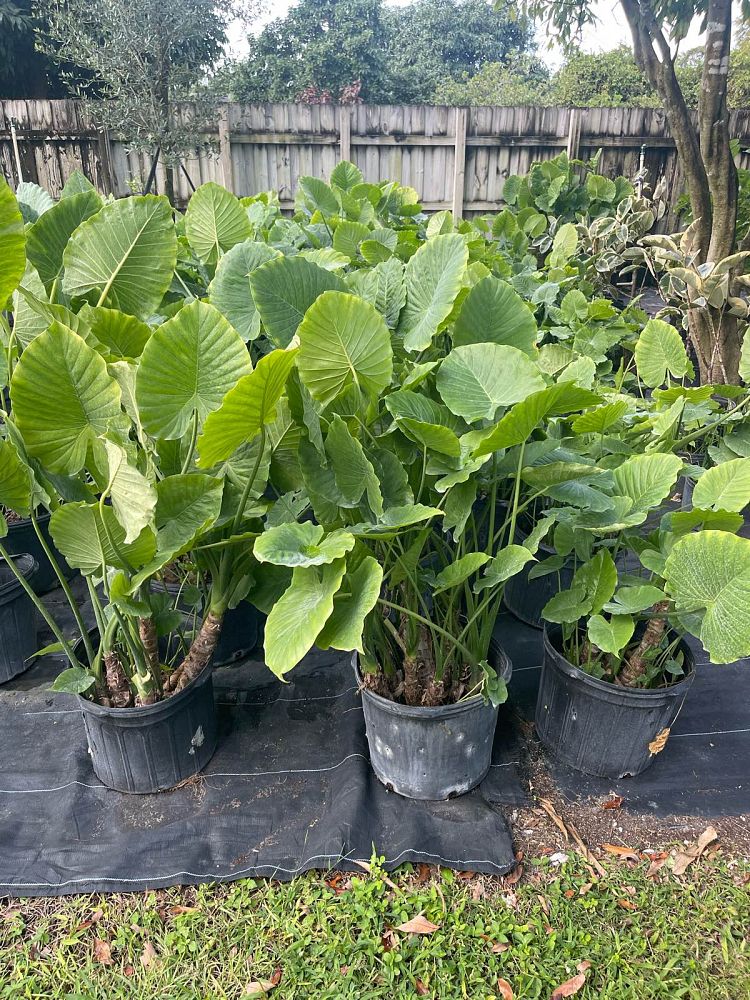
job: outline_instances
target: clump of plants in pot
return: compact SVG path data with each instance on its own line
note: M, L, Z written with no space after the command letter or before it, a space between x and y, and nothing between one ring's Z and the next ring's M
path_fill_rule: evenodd
M536 711L536 728L543 745L557 757L585 773L614 778L640 774L662 752L695 677L694 655L685 638L688 633L700 639L714 662L727 662L748 654L750 637L742 623L747 612L747 565L750 543L734 534L743 523L740 514L726 508L726 483L701 477L701 508L664 513L657 528L644 534L643 524L671 493L684 463L677 455L650 453L628 457L597 486L611 507L600 511L560 508L551 513L579 540L579 556L586 547L588 558L580 563L569 587L553 597L545 607L544 657ZM744 505L750 500L750 478L735 501Z
M533 558L540 535L534 530L523 546L511 541L521 504L519 470L525 466L524 449L532 435L543 435L546 421L596 403L600 397L571 383L549 386L534 360L534 320L514 292L500 282L483 293L501 293L507 321L496 342L476 342L482 334L457 336L463 309L478 307L470 295L461 301L452 333L419 305L407 306L395 335L372 303L338 289L323 291L307 309L290 349L271 352L256 366L271 386L286 378L286 401L259 414L272 427L282 419L295 430L297 469L286 463L284 485L253 548L257 586L252 596L268 614L265 631L265 661L282 678L313 647L355 650L373 768L383 782L404 796L439 799L465 792L482 780L489 767L498 706L505 698L511 663L491 639L505 581ZM201 466L230 460L258 420L241 381L206 422L198 446ZM405 282L423 283L425 269L436 283L448 255L459 278L467 260L462 236L437 235L412 258ZM482 525L473 516L478 495L486 498ZM283 282L284 261L266 265ZM447 319L453 298L434 307ZM496 501L501 494L511 498L505 511ZM296 371L285 365L292 354Z
M208 474L195 469L195 442L204 418L252 366L242 339L211 306L196 301L154 331L138 362L122 363L114 375L101 353L63 323L54 322L27 346L15 367L10 390L12 409L7 422L12 460L0 463L0 502L17 510L19 494L29 507L42 490L55 501L49 529L56 547L87 582L96 627L89 631L83 612L51 550L49 556L81 636L75 646L19 572L18 579L57 639L52 651L64 653L69 663L53 687L79 696L96 773L106 784L124 791L147 792L170 787L201 770L213 754L217 735L210 669L225 612L245 597L253 581L248 571L249 549L259 529L253 497L264 486L259 477L262 453L241 456L230 483L228 467ZM199 614L186 614L172 608L169 595L152 590L154 579L182 556L201 561L211 579Z

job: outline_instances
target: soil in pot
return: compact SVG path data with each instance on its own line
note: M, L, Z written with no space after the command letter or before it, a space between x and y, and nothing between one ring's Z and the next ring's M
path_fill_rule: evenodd
M0 560L0 683L7 682L29 668L33 662L31 658L37 650L37 613L33 602L17 579L12 570L4 560ZM27 553L12 555L18 570L30 584L38 566L33 556Z
M129 793L149 793L169 789L198 774L208 763L216 749L217 725L213 693L212 666L210 661L197 677L181 690L153 704L121 708L102 705L79 696L94 771L101 781L110 788ZM159 658L168 663L174 658L179 637L173 635L159 640ZM75 650L80 659L84 657L83 642L79 641Z
M28 553L35 559L37 566L34 576L29 581L36 594L42 595L59 586L58 578L37 536L31 519L19 517L8 511L6 518L8 525L8 533L4 541L5 547L10 554ZM43 512L37 515L37 523L60 568L68 580L73 577L75 571L69 567L62 556L55 547L49 532L49 522L52 515L48 512Z
M489 770L498 710L478 694L450 704L433 706L407 705L382 696L369 688L360 673L355 655L353 662L361 693L371 764L378 779L389 789L411 799L442 800L466 793L482 781ZM490 652L490 661L500 677L508 682L512 672L511 661L500 647L493 643Z
M561 650L561 630L555 629L545 630L543 663L535 715L536 730L542 743L556 758L584 773L611 778L634 776L645 770L665 748L670 732L693 682L695 673L694 659L690 648L682 641L678 647L683 655L685 677L668 686L653 688L626 687L592 676L566 659Z

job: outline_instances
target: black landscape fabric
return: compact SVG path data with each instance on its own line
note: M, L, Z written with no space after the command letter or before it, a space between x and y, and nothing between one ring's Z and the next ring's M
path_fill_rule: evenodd
M91 768L80 711L71 696L54 694L25 680L25 689L0 692L0 727L3 767L0 776L0 895L55 895L78 892L135 890L261 876L287 880L307 869L336 867L355 871L377 851L389 869L411 860L501 875L514 864L511 838L501 807L523 801L510 733L510 708L503 710L490 774L476 791L448 802L414 802L390 792L376 780L369 766L361 705L349 656L315 653L294 671L288 684L279 683L259 661L215 670L215 690L219 713L220 739L218 750L204 773L176 790L152 795L127 795L102 787Z
M520 721L532 718L541 660L541 634L503 613L494 632L514 663L509 703L501 708L492 765L486 780L471 794L445 802L414 802L385 790L369 767L361 704L348 655L312 653L284 685L271 676L259 659L215 670L214 681L220 724L219 748L205 772L179 789L154 795L130 796L104 788L92 772L80 713L72 696L53 694L48 685L62 665L48 656L0 691L0 895L35 896L97 891L125 891L262 876L286 880L307 869L356 869L376 851L390 869L410 860L501 875L514 865L512 842L504 814L527 802L522 779L524 753ZM572 802L599 802L613 790L625 797L624 808L651 815L750 815L750 663L710 666L698 652L698 675L665 750L641 777L616 782L587 777L550 760L550 771L563 796Z

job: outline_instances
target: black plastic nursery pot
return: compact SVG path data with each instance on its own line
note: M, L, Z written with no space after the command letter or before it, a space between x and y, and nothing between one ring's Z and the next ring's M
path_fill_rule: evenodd
M34 604L5 560L0 560L0 683L7 682L29 668L33 662L30 658L37 650L37 612ZM31 582L37 569L36 560L28 553L12 555L17 568L26 580Z
M5 547L10 554L28 553L33 556L38 565L30 584L37 594L44 594L59 586L58 578L35 532L31 518L8 523L8 533L4 542ZM37 521L44 537L64 575L69 579L73 576L75 571L71 569L55 547L49 532L50 512L37 515Z
M627 688L593 677L568 661L560 651L561 631L557 629L545 630L543 663L535 715L536 732L545 748L561 761L582 772L602 777L615 778L638 775L651 765L666 745L670 732L693 682L695 674L694 656L685 642L680 643L687 675L669 687L654 689Z
M378 779L389 789L407 798L427 800L444 800L464 794L480 783L489 771L498 710L478 695L450 705L429 707L403 705L385 698L361 686L361 677L355 653L353 662L361 693L371 765ZM499 676L508 682L512 672L511 660L497 645L492 646L491 661Z
M544 622L542 612L548 601L560 591L568 589L571 585L575 570L572 565L564 564L559 571L549 573L529 580L529 573L536 562L530 562L518 573L506 582L504 591L503 600L505 606L515 618L536 629L544 629ZM555 555L555 550L542 543L538 549L540 562ZM516 539L520 544L523 538Z
M217 724L213 690L212 671L213 666L210 662L195 680L178 693L152 705L129 708L113 708L102 706L79 696L93 768L97 776L106 786L122 792L135 793L152 793L168 789L199 773L210 762L217 745ZM80 640L75 649L77 655L83 655L83 645Z

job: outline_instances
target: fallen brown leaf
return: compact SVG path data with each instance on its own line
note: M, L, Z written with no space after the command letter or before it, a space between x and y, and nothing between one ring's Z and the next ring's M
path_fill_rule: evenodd
M169 913L174 916L195 913L200 911L199 907L180 905L174 905L169 907Z
M556 987L551 996L551 1000L563 1000L578 993L585 983L586 977L584 972L582 972Z
M478 901L485 896L485 891L484 886L481 881L477 881L472 887L471 892L471 896L473 901Z
M591 968L592 963L588 960L584 960L577 965L577 971L580 973L584 973Z
M421 979L417 978L415 981L415 987L416 991L419 996L424 996L428 995L428 989Z
M505 942L497 942L492 945L492 949L491 949L494 954L500 954L505 952L510 949L510 944Z
M421 862L417 864L417 881L419 884L423 884L428 881L431 875L431 867L425 863Z
M157 953L154 947L150 941L147 941L140 956L140 962L143 968L146 969L150 968L157 960Z
M133 976L135 972L135 968L129 964L124 966L123 971L123 975L129 978Z
M661 752L665 747L671 731L671 728L663 728L653 741L648 744L649 750L652 755L655 755Z
M624 909L631 911L637 910L637 906L630 900L621 898L617 900L617 905Z
M473 879L476 875L476 871L467 870L463 870L456 873L458 878L467 881Z
M593 888L594 884L593 882L589 882L580 886L578 891L578 895L585 895Z
M431 922L420 913L417 916L399 926L395 929L403 933L422 934L430 934L439 929L439 926Z
M700 857L711 843L717 840L718 834L714 827L709 826L697 839L691 846L682 851L678 851L675 857L673 868L674 875L682 875L692 863Z
M574 889L567 889L564 893L564 898L569 899L573 898L576 894L576 893Z
M524 870L524 866L519 863L511 872L503 877L504 885L509 886L516 884L522 877Z
M275 984L268 980L260 980L258 981L251 981L247 983L244 991L244 995L252 997L257 997L264 996L273 989Z
M636 862L640 861L640 857L634 849L630 847L607 843L601 845L603 850L613 855L621 857L624 859L631 860Z
M541 908L543 912L548 917L550 912L548 900L542 895L538 893L537 898Z
M392 928L387 928L385 932L381 936L381 943L384 951L388 951L392 950L398 946L398 940Z
M505 1000L514 1000L514 994L511 986L508 981L502 978L498 978L497 987L501 997Z
M112 965L113 961L111 955L111 949L108 942L99 938L95 938L93 952L95 961L104 965Z
M621 807L624 801L622 796L612 796L611 798L602 803L602 809L609 810L622 808Z
M355 864L370 874L371 871L371 863L356 859L351 859L352 863ZM398 886L384 874L380 874L384 883L394 890L398 892L400 891Z
M646 878L654 878L657 873L666 865L666 858L660 858L652 861L646 873Z

